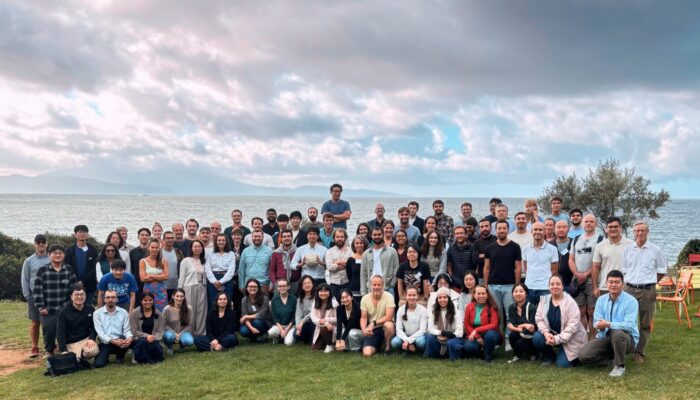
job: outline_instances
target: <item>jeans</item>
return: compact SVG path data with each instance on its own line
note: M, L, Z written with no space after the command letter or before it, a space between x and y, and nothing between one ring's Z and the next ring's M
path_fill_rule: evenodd
M211 283L207 283L207 289L208 301L209 309L216 308L216 298L220 292L224 292L228 295L229 299L232 299L234 289L232 280L222 285L221 291L216 289L216 287ZM222 277L225 276L225 272L214 272L214 276L218 279L224 278Z
M485 361L490 362L492 361L495 348L499 341L500 335L498 331L494 330L490 330L482 335L483 343L483 348L477 340L472 341L466 340L468 339L456 338L450 339L447 344L450 360L457 360L463 355L467 357L480 357L483 350L483 357Z
M150 344L146 338L140 337L135 340L135 344L133 346L133 358L139 363L154 363L163 361L163 350L159 341L155 341Z
M558 349L547 344L544 335L538 331L533 336L532 340L534 345L541 353L545 362L555 362L558 368L567 368L572 366L572 362L569 361L562 346L558 346Z
M499 312L499 326L502 331L506 331L508 321L507 316L507 312L509 308L514 302L512 295L513 284L489 284L489 290L494 299L497 304Z
M415 349L416 347L415 354L422 354L425 352L426 344L426 336L420 336L414 341ZM402 347L403 341L400 337L394 336L391 341L391 349L398 351L403 351Z
M200 335L194 339L194 343L197 349L201 352L211 351L211 344L212 340L208 336L204 335ZM233 333L229 334L225 334L219 342L221 344L223 352L233 348L238 344L237 336Z
M533 306L537 307L540 301L540 297L550 294L550 290L540 290L530 289L528 294L527 297L527 301L531 303Z
M260 319L256 319L251 321L251 325L260 332L257 334L253 334L251 330L245 325L241 325L240 331L241 335L248 338L252 341L257 341L258 338L266 333L270 328L270 323L264 320Z
M180 348L183 349L188 346L192 346L194 343L194 339L193 335L189 332L182 332L180 335ZM175 332L170 330L163 333L163 339L168 349L172 349L175 342Z
M313 337L315 329L315 325L309 320L302 325L301 335L296 335L296 328L295 326L293 336L295 341L301 341L307 344L311 344Z
M435 358L439 358L443 357L447 355L447 350L446 343L442 344L438 341L438 337L434 335L430 334L425 334L425 343L424 357Z

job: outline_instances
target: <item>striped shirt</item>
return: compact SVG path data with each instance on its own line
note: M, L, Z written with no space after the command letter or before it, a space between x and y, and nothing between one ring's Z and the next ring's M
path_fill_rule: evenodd
M33 294L35 306L40 310L45 307L48 310L50 315L56 315L60 309L69 299L71 286L78 282L73 270L70 265L63 264L57 272L50 263L38 269L35 281Z

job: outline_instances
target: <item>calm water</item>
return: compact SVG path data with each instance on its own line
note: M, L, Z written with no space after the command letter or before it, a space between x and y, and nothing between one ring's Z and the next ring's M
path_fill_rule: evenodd
M176 221L183 222L192 217L196 218L203 226L217 219L225 227L231 224L230 213L235 207L243 211L245 225L249 226L250 219L254 216L264 217L267 209L273 207L280 213L289 213L294 210L300 210L305 216L307 207L314 206L320 209L326 198L313 197L309 198L181 196L85 195L1 195L0 200L0 232L31 242L36 233L47 231L62 234L72 234L73 227L79 223L85 223L90 229L90 234L103 242L108 233L116 227L122 225L128 226L130 237L129 242L134 243L137 229L144 226L151 228L154 221L158 221L166 228ZM661 246L669 260L675 262L678 253L689 239L700 237L700 200L675 200L660 211L661 219L651 222L650 240ZM387 199L365 198L350 198L353 215L347 226L353 233L358 223L374 218L374 206L379 201L385 205L387 219L397 220L396 210L412 199L394 198ZM459 206L466 199L456 198L443 198L446 213L457 220L460 216ZM474 205L474 212L478 217L488 214L488 198L467 199ZM432 214L431 205L433 199L417 199L421 207L418 214L423 217ZM513 214L522 207L525 199L504 199Z

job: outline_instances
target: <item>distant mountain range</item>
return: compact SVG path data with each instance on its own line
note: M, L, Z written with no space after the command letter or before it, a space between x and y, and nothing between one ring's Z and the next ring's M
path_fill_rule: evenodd
M329 187L306 185L293 188L287 188L251 185L233 179L207 174L199 174L188 171L175 172L169 171L150 171L144 174L136 174L130 173L112 176L104 179L99 179L56 172L35 176L14 175L0 176L0 193L37 194L142 194L165 195L219 195L242 196L267 196L324 197L329 195ZM406 197L406 195L372 190L344 188L343 197Z

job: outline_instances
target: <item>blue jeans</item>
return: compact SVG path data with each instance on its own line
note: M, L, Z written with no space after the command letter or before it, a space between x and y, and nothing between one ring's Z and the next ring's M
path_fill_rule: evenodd
M476 340L472 341L466 340L468 339L456 338L450 339L447 344L450 360L457 360L463 355L466 357L480 357L483 349L483 357L485 361L490 362L493 360L493 355L500 338L500 334L495 330L489 330L482 336L483 342L483 348Z
M513 284L489 284L489 290L494 299L497 304L499 312L499 325L501 329L507 333L506 329L508 321L507 316L508 309L514 302L512 295Z
M183 349L188 346L192 346L194 343L194 339L193 335L189 332L182 332L180 335L180 349ZM163 333L163 340L167 348L172 350L175 342L175 336L176 338L175 332L170 330Z
M425 350L426 346L426 336L421 336L416 339L413 343L416 349L415 352L417 354L423 354ZM394 336L391 341L391 349L398 351L402 351L403 340L397 336Z
M197 349L202 352L209 351L211 350L211 340L208 336L204 335L200 335L194 339L194 343ZM219 342L221 345L224 351L234 347L238 344L238 340L234 332L223 336Z
M296 335L296 327L294 330L293 336L296 342L301 341L306 344L311 344L315 330L315 325L309 320L302 325L301 335Z
M533 306L537 307L540 301L540 297L543 296L550 294L550 290L538 290L530 289L528 294L527 297L527 301L531 303Z
M568 359L564 350L561 346L554 347L546 344L546 340L543 334L538 331L533 336L532 340L535 347L539 350L543 357L543 360L547 362L555 362L558 368L567 368L573 365Z
M221 291L217 290L215 286L211 283L207 283L207 289L208 301L209 309L216 308L216 298ZM232 299L234 289L232 280L226 283L222 286L223 292L225 292L230 299ZM226 273L220 273L214 272L214 274L217 279L221 279Z
M271 326L267 321L260 319L256 319L251 321L251 325L261 333L253 334L251 330L245 325L241 325L240 331L241 335L248 338L252 341L257 341L258 337L259 337L267 333Z
M447 356L447 348L441 355L441 349L443 345L438 341L438 337L434 335L430 334L424 335L426 343L425 346L424 357L433 358L441 358Z

